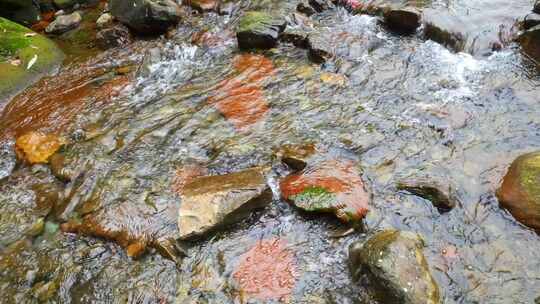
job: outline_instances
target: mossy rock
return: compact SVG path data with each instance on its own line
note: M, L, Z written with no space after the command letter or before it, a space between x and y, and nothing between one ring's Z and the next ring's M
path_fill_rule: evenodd
M61 61L63 57L62 53L52 41L16 23L0 17L0 71L0 100L31 84L41 76L49 72L57 66ZM19 65L10 64L10 61L17 58L21 61ZM33 61L35 63L29 64Z
M506 208L516 219L525 225L540 231L540 151L538 151L520 156L511 164L500 188L496 193L502 207Z

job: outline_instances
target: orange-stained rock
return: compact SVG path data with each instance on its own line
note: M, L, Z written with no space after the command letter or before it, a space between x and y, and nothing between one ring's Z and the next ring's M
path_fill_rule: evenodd
M259 242L247 252L240 257L240 262L232 276L238 285L241 294L248 298L262 301L279 300L285 301L291 294L295 286L297 274L295 259L292 251L287 248L287 243L283 240L276 238L272 238Z
M318 212L333 212L342 222L356 222L362 219L367 214L369 206L370 196L362 180L355 167L355 162L348 160L334 160L327 160L317 164L307 166L302 172L288 176L280 182L280 188L284 198L303 210Z
M534 229L540 234L540 151L534 152L522 155L515 160L509 168L504 178L501 186L496 193L501 206L505 208L520 222Z
M19 159L26 161L31 164L40 163L47 163L49 158L64 144L64 140L58 136L36 132L30 132L17 138L15 146Z
M0 113L0 141L14 137L18 137L32 131L59 134L69 127L76 115L88 106L97 109L108 103L123 88L129 83L129 77L125 75L120 75L107 78L107 70L99 68L80 67L82 68L66 71L57 76L44 78L22 93L13 98L3 109Z
M269 109L262 90L262 82L274 74L274 69L271 60L261 55L249 54L243 54L236 57L233 61L233 65L235 70L238 74L231 78L223 81L218 86L214 94L208 101L215 106L237 129L242 129L261 120Z

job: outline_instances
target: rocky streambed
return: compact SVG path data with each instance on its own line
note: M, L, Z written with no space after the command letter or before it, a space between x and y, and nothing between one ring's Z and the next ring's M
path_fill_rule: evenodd
M540 6L532 1L356 1L194 0L27 1L0 0L0 98L0 291L2 303L488 303L535 303L540 301L540 165L538 47L536 15Z

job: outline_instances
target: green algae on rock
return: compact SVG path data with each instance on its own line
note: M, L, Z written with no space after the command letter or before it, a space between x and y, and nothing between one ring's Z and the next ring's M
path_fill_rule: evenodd
M241 49L269 49L274 47L277 45L279 34L285 29L286 25L285 20L278 19L265 12L252 11L250 12L246 12L238 24L237 33L238 44Z
M354 162L346 160L328 160L313 165L309 165L302 171L296 174L289 175L280 182L280 188L285 199L291 202L297 207L306 211L313 212L334 213L342 222L349 223L355 223L360 221L367 214L370 197L370 194L366 191L364 183L359 175L356 171Z
M13 94L31 84L46 73L51 72L60 63L63 58L63 54L52 41L20 25L6 19L0 17L0 69L2 72L0 75L0 99Z
M518 221L540 232L540 153L539 151L523 155L514 160L504 178L501 186L497 192L497 196L502 207L506 208Z
M429 267L422 251L423 242L419 235L413 233L394 230L386 230L376 234L363 244L359 242L353 243L349 249L349 260L352 273L358 278L362 274L366 274L372 278L370 287L376 298L385 303L420 304L436 304L441 303L438 286L430 272Z

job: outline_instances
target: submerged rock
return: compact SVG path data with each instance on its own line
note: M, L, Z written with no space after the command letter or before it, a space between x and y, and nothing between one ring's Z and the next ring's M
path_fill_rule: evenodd
M124 46L130 43L132 39L128 28L121 24L115 24L114 26L100 30L96 35L96 44L102 49L107 49L117 47Z
M183 240L203 235L218 227L234 223L252 214L254 210L262 208L271 202L272 196L266 181L263 168L253 168L247 170L223 175L199 177L194 179L183 187L182 194L182 200L179 212L178 223L179 237Z
M507 172L497 193L498 198L501 206L505 208L519 221L525 225L535 229L538 233L540 230L540 152L534 152L520 156L512 163Z
M287 248L287 244L284 240L276 238L271 238L259 242L247 252L240 257L240 262L233 274L234 279L238 285L238 290L248 298L262 301L281 300L286 298L291 295L296 283L297 270L293 252Z
M307 39L308 41L309 56L311 60L317 63L323 63L327 61L332 58L335 54L333 47L332 41L326 35L319 33L314 33L309 35Z
M364 182L356 171L354 162L347 160L328 160L315 164L309 165L302 171L296 174L290 175L280 182L280 188L285 199L293 203L297 207L306 211L317 212L334 213L342 222L349 223L356 223L363 219L369 210L370 195L365 188Z
M241 49L267 49L275 47L277 45L279 34L286 28L286 21L281 19L276 18L266 13L262 12L250 11L252 12L246 12L240 21L237 30L237 34L238 44Z
M353 243L349 249L349 259L351 271L357 279L361 274L366 274L370 280L370 288L377 299L383 303L420 304L436 304L440 302L439 288L432 276L422 250L424 246L420 236L410 232L403 232L395 230L386 230L376 234L363 244L359 242Z
M165 32L170 27L177 24L180 20L180 13L179 6L173 0L110 0L109 5L111 14L118 20L134 30L142 34L160 34Z
M20 25L0 17L0 72L0 100L31 84L45 74L53 70L60 63L63 58L63 54L52 41Z
M275 152L275 156L292 169L296 171L300 171L304 169L307 165L309 159L315 154L316 150L314 144L307 144L303 145L285 145L281 147Z
M536 62L540 64L540 24L527 30L519 36L519 42L524 53Z
M443 177L424 175L420 175L416 174L402 179L398 181L397 186L398 190L403 190L409 192L414 195L418 196L430 201L439 211L441 214L449 211L455 207L459 201L456 191L456 187L449 181L448 177L443 176Z
M64 140L57 136L45 134L37 132L30 132L16 139L15 146L18 158L31 164L40 163L47 163L52 155L64 144Z
M425 37L443 45L455 51L461 51L465 48L466 38L462 31L466 26L461 19L450 14L431 9L427 9L423 13L422 19L425 27L424 32Z
M25 169L17 171L0 183L0 208L2 211L0 215L0 248L8 245L27 236L35 236L40 234L43 230L45 222L45 218L59 200L61 187L51 174L43 167L35 169Z
M58 16L57 18L46 27L45 31L50 34L61 34L76 28L78 27L82 20L82 18L79 12L74 12L70 14Z

